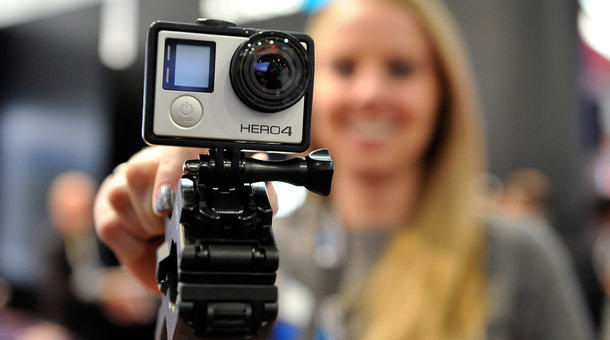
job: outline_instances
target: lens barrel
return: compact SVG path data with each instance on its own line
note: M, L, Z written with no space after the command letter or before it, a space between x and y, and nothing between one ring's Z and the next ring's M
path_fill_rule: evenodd
M265 112L277 112L287 109L299 101L306 92L313 73L313 67L305 49L297 39L287 33L272 31L265 31L252 36L237 49L232 58L230 68L230 81L236 94L244 104L255 110Z

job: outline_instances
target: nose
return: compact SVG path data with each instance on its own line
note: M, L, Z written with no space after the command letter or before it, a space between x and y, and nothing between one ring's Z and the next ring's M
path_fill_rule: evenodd
M382 69L374 64L371 64L364 66L357 72L352 84L352 100L354 105L364 109L372 109L380 107L386 102L389 95L389 84Z

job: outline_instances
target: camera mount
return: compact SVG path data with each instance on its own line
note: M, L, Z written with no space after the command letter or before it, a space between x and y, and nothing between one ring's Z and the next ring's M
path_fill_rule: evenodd
M316 150L304 158L294 158L283 161L263 161L246 157L240 149L216 147L211 149L209 155L200 155L198 160L189 160L184 163L184 174L179 181L173 213L166 219L165 242L157 249L157 281L164 296L158 315L156 334L157 340L168 339L232 338L252 339L266 335L278 315L277 288L274 284L278 265L278 254L271 227L273 213L263 181L281 181L305 187L311 191L325 196L329 194L334 166L327 150Z

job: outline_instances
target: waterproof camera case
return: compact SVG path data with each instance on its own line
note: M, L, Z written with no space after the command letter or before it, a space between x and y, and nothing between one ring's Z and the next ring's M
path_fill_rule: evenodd
M182 23L154 22L148 32L145 78L143 136L146 143L153 144L204 147L232 147L251 150L298 152L305 151L309 146L313 85L314 47L312 39L304 33L269 31L240 27L218 20L208 20L204 23L186 24Z

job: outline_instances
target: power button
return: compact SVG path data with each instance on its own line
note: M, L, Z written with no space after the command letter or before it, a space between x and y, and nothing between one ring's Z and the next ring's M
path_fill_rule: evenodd
M203 112L203 108L199 101L195 98L191 96L181 96L174 100L170 108L170 115L174 123L184 128L189 128L195 126L200 120L202 116Z

